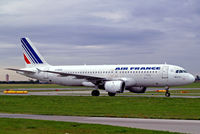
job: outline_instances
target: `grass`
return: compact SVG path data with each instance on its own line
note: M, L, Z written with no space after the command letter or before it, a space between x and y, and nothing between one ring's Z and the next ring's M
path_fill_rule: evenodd
M62 96L0 96L0 112L9 113L20 113L33 114L56 115L61 115L84 116L95 116L104 117L102 116L111 117L121 117L142 118L147 118L170 119L191 119L200 120L200 99L198 98L193 99L187 98L171 98L137 97L105 97L94 97Z
M170 90L171 95L182 94L182 95L187 94L185 95L194 94L199 94L200 93L200 89L190 89L186 90L184 89L182 90ZM130 92L126 92L122 94L119 95L134 95L132 94L137 95L142 95L157 94L163 95L166 93L164 92L149 91L148 90L144 93L140 94ZM162 88L161 90L163 90ZM183 92L185 93L182 93Z
M200 82L194 82L194 83L187 85L181 86L177 86L173 88L200 88Z
M123 134L150 134L176 134L172 132L157 131L149 130L137 129L133 128L117 127L105 125L88 124L78 123L63 122L49 121L36 120L24 119L16 119L0 118L0 133L3 134L51 134Z
M183 87L183 90L170 90L171 96L200 96L200 89L191 89L185 90ZM143 94L133 94L136 95L141 95L139 96L144 95L162 95L162 96L166 93L164 92L149 91L148 90ZM125 94L121 94L124 95L131 95L131 93L123 93Z
M187 85L179 86L172 86L169 88L200 88L200 82L195 82ZM159 88L164 89L164 87L149 87L152 88Z
M200 89L190 89L186 90L182 89L184 90L170 90L171 96L200 96ZM155 95L153 96L157 95L161 95L164 96L165 94L165 92L148 91L148 90L143 94L137 94L129 92L121 94L119 95L126 95L124 96L129 95L135 95L142 96L140 95L144 96Z

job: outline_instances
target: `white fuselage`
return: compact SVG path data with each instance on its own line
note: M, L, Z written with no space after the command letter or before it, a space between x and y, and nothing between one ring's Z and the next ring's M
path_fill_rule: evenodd
M163 64L141 64L137 65L91 65L69 66L43 66L35 68L27 68L23 69L26 70L38 72L34 74L20 73L29 77L37 79L43 81L45 81L57 84L73 86L95 86L93 83L85 79L77 79L76 77L72 76L63 77L58 74L49 73L47 72L42 72L45 70L45 71L49 71L64 72L66 73L82 75L100 77L105 78L108 80L121 80L125 82L125 86L128 87L139 87L162 86L175 86L189 84L193 82L194 82L194 76L189 73L188 73L181 67L173 65ZM43 70L43 71L37 71L39 70Z
M26 68L20 69L10 68L6 68L9 70L16 71L21 74L29 77L37 79L41 81L63 85L70 86L91 86L96 88L91 93L92 96L100 96L98 89L102 89L108 92L108 96L115 96L116 93L123 93L125 89L135 93L144 93L148 87L154 86L155 87L161 86L165 86L166 92L165 96L170 97L169 88L171 86L175 86L189 84L195 81L194 76L188 73L181 67L172 65L164 64L140 64L136 65L132 64L128 65L91 65L69 66L52 66L47 63L33 44L28 38L24 37L21 40L23 51L23 55L25 63Z

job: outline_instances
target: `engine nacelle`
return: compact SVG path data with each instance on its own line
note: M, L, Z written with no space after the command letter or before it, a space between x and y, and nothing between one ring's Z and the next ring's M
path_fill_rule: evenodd
M125 82L121 81L106 81L104 85L104 89L108 92L113 93L123 93L125 86Z
M146 87L129 87L125 89L129 90L130 92L139 93L145 93L146 89Z

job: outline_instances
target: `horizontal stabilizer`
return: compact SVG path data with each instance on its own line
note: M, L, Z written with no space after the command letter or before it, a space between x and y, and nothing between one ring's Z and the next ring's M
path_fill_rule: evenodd
M7 68L6 69L6 70L10 70L15 71L27 73L36 73L33 71L31 71L19 69Z

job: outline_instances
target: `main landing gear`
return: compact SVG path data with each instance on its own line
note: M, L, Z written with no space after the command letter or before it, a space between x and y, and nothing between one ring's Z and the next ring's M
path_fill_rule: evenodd
M170 97L169 89L168 85L165 89L166 91L165 95L166 97Z
M108 95L111 96L115 96L117 94L115 93L108 92Z
M92 96L99 96L100 94L99 90L93 90L91 93ZM115 96L117 94L115 93L108 92L108 95L111 96Z
M92 96L99 96L100 94L99 90L93 90L91 93Z

